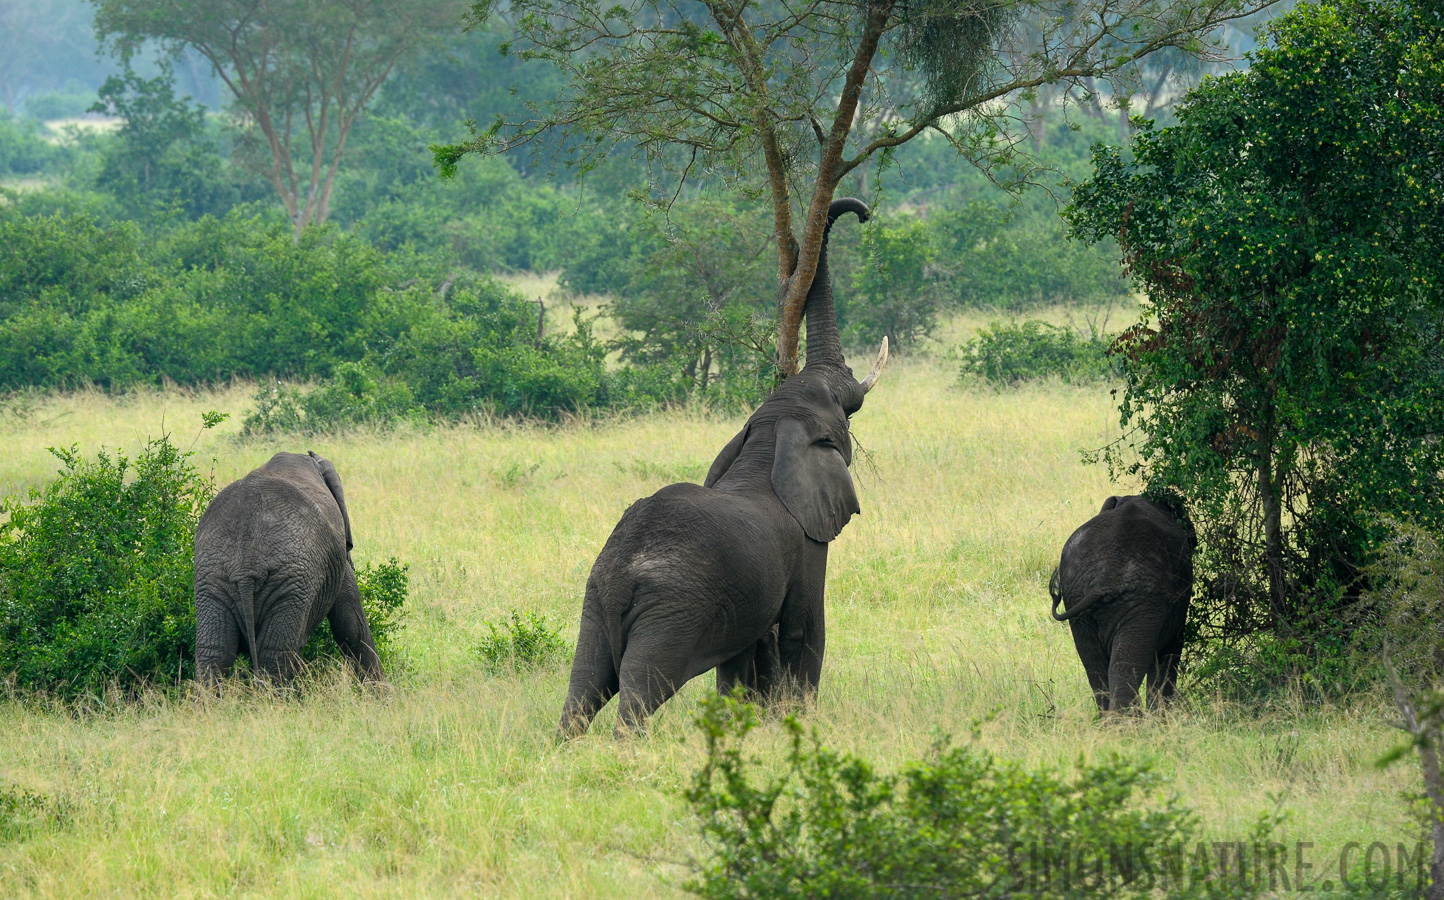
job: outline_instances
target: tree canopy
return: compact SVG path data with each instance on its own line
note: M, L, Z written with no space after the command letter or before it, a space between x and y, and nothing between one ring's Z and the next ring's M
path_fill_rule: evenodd
M1208 81L1178 106L1178 126L1139 134L1131 162L1115 147L1095 151L1096 174L1076 191L1070 222L1088 240L1117 235L1135 285L1149 296L1143 321L1116 340L1130 374L1120 413L1131 439L1106 453L1113 468L1183 494L1201 528L1211 598L1228 632L1340 633L1339 604L1356 595L1383 514L1437 527L1444 524L1444 256L1444 25L1436 5L1414 0L1332 0L1294 9L1270 27L1271 46L1256 53L1248 71Z
M1063 83L1086 91L1166 47L1204 56L1220 50L1206 39L1217 27L1268 6L1273 0L1090 0L1082 4L1067 0L813 0L800 4L762 0L512 0L502 12L517 34L502 50L553 62L567 77L562 93L522 117L500 117L466 141L434 148L444 171L451 171L468 152L499 153L560 131L566 159L585 171L619 146L640 151L652 166L654 196L673 196L683 182L699 175L728 181L770 199L778 253L779 313L778 358L783 373L795 371L802 307L817 264L827 208L844 179L927 131L941 136L969 161L994 168L1016 159L1017 138L1008 127L1014 103L1044 85ZM469 18L474 25L487 22L499 8L493 0L476 0Z
M281 199L298 234L307 224L327 221L331 194L353 125L399 61L446 28L458 26L463 7L458 0L390 2L371 0L95 0L95 29L126 61L147 41L158 42L164 50L179 57L188 47L207 59L232 95L255 146L251 148L255 163Z

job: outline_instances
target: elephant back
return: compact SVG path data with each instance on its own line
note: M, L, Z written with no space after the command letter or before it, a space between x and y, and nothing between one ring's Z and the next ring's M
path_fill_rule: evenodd
M1180 521L1173 510L1140 496L1110 498L1100 513L1078 528L1066 542L1050 591L1056 602L1061 601L1070 613L1126 596L1155 596L1170 602L1185 602L1192 591L1192 556L1195 542L1190 523Z

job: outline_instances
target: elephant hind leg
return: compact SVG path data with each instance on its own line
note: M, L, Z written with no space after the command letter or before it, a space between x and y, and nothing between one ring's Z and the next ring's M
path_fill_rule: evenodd
M1145 677L1155 664L1156 656L1152 642L1139 642L1144 647L1134 646L1117 647L1110 660L1108 673L1109 709L1116 712L1126 710L1135 703Z
M1148 678L1148 709L1157 709L1165 702L1171 700L1175 693L1177 676L1182 647L1182 636L1163 646L1158 653Z
M619 690L619 680L603 618L593 603L584 603L580 632L571 672L569 689L559 722L557 736L559 740L567 740L585 733L595 716Z
M300 671L304 663L300 651L305 643L301 638L305 623L297 621L291 610L285 610L273 615L261 623L257 635L258 648L253 663L255 670L281 685L289 683Z
M197 678L203 684L212 685L229 674L238 656L242 639L236 619L221 601L200 592L196 606L196 616L197 620L195 649Z
M688 656L672 640L640 643L634 639L630 642L623 659L619 674L619 709L615 733L618 738L645 731L647 719L687 681Z
M739 685L750 695L765 702L771 699L774 692L780 687L782 679L782 669L778 651L778 628L774 624L757 642L717 667L717 689L720 694L729 694Z
M343 654L355 668L362 680L385 681L378 653L361 602L353 570L347 564L339 595L333 604L327 618L336 641Z
M1094 698L1101 713L1106 713L1110 707L1109 656L1097 632L1096 626L1091 618L1081 617L1070 621L1070 630L1080 659L1084 666Z

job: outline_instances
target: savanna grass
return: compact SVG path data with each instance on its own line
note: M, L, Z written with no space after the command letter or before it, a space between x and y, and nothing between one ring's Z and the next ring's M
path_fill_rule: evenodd
M696 822L680 795L704 752L690 716L712 683L700 677L658 713L647 738L613 742L614 704L583 738L559 747L551 741L569 672L566 658L533 669L488 671L474 649L512 610L547 615L573 641L588 568L627 505L675 479L697 480L745 417L679 409L654 415L542 427L493 422L245 444L235 438L254 385L211 392L82 393L43 399L1 421L0 491L20 491L54 472L46 445L135 448L166 427L223 486L281 450L322 452L339 468L355 524L357 564L396 558L411 565L412 600L389 695L362 691L336 667L318 668L298 696L280 696L233 682L217 697L196 693L74 711L12 700L0 703L0 785L65 809L0 842L0 894L20 896L681 896L690 855L701 851ZM1078 457L1118 436L1110 387L1035 383L1007 390L957 385L953 361L921 357L895 362L854 420L861 513L831 547L827 660L818 704L800 715L829 744L891 768L927 752L939 731L965 738L978 722L980 745L1014 760L1064 767L1114 751L1153 761L1217 840L1243 840L1260 813L1290 812L1279 839L1310 842L1316 877L1348 842L1417 840L1398 795L1419 789L1417 771L1404 764L1380 772L1371 763L1395 741L1383 695L1322 707L1284 698L1268 709L1242 709L1194 692L1166 714L1100 726L1066 627L1049 619L1046 583L1064 539L1112 493L1132 492ZM749 749L780 760L787 736L775 719L749 736ZM208 408L234 413L220 428L201 433L198 418Z

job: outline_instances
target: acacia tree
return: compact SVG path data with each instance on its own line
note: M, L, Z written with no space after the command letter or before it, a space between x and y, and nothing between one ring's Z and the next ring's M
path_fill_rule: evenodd
M327 220L331 193L353 125L399 61L445 29L458 24L465 5L456 0L201 0L92 0L96 7L95 31L126 62L149 40L178 59L188 47L208 60L234 99L242 124L262 144L257 166L279 196L298 234L309 224Z
M1444 526L1444 117L1444 27L1435 4L1418 0L1332 0L1296 8L1269 28L1273 46L1256 53L1248 71L1206 82L1178 108L1179 126L1138 135L1130 162L1114 147L1095 151L1095 176L1076 190L1068 218L1083 238L1118 237L1129 273L1148 298L1142 322L1119 337L1112 351L1127 358L1129 379L1120 414L1133 439L1108 451L1110 467L1183 494L1199 527L1215 624L1234 637L1257 630L1310 639L1300 649L1322 649L1346 632L1342 606L1358 592L1385 514L1436 528Z
M639 149L653 166L656 191L672 196L688 178L701 174L730 181L770 199L778 259L779 312L778 363L783 374L796 371L799 329L806 294L815 272L828 207L842 179L926 133L939 135L975 164L994 167L1012 158L1016 143L1005 128L1011 105L1043 85L1096 83L1166 47L1206 56L1220 51L1206 39L1218 26L1268 6L1271 0L739 0L511 0L503 8L517 36L501 50L551 62L567 76L565 89L521 118L500 118L461 143L433 147L445 175L469 152L498 153L560 131L568 161L587 171L617 146ZM494 0L476 0L468 19L480 26L501 6Z

